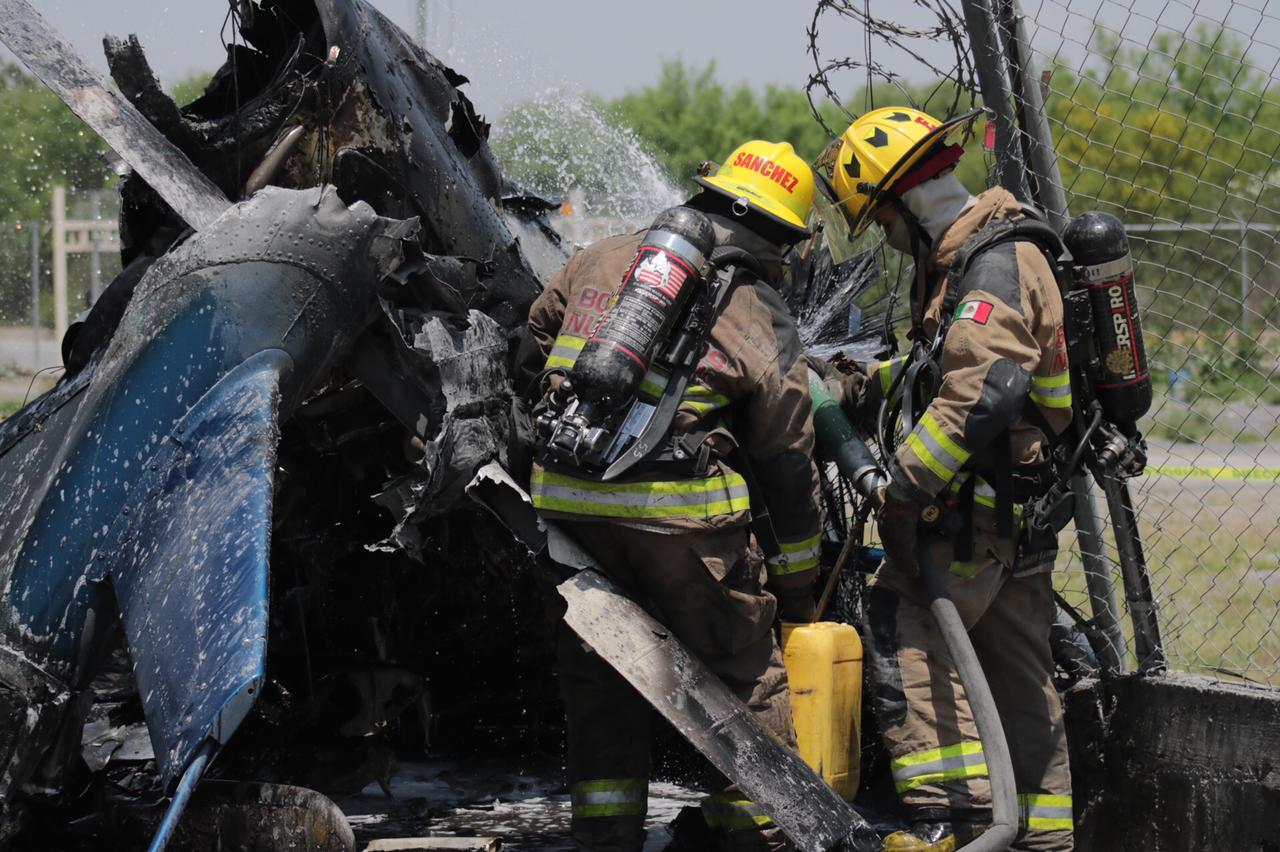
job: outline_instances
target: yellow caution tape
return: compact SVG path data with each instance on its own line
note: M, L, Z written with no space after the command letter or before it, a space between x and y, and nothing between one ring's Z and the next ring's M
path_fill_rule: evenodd
M1280 468L1274 467L1194 466L1152 465L1145 468L1146 475L1151 476L1187 479L1238 480L1280 482Z

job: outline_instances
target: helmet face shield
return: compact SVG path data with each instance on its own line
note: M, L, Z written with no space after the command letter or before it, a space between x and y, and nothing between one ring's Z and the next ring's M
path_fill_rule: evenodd
M957 161L961 150L948 142L957 130L965 129L984 111L974 110L943 123L924 113L906 107L890 107L870 112L853 122L841 137L841 145L833 166L832 182L839 203L850 220L852 234L856 236L866 230L876 209L884 203L887 192L901 192L900 183L917 167L934 168L929 177Z
M795 153L790 144L754 140L744 144L731 153L714 175L694 177L695 182L707 189L718 193L782 226L799 238L809 235L807 223L812 208L815 189L813 172L807 163Z

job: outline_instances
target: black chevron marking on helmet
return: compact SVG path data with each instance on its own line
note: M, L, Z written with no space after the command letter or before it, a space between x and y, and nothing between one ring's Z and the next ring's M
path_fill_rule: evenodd
M844 169L849 176L855 179L859 178L861 174L860 162L855 154L851 152L849 162L844 164Z
M873 134L864 140L873 147L886 147L889 143L889 138L883 129L877 127Z
M911 117L907 113L901 112L895 112L885 118L887 119L885 120L897 122L907 122L911 121Z

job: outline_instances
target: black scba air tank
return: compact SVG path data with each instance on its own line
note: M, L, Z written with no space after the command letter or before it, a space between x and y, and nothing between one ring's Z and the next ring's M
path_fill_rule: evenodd
M1075 261L1073 288L1088 292L1093 321L1093 357L1087 369L1089 381L1107 419L1122 427L1130 427L1149 410L1152 399L1152 386L1141 329L1129 243L1122 223L1116 217L1100 212L1088 212L1074 219L1064 231L1063 241Z
M715 243L713 227L705 215L688 207L673 207L659 214L642 240L632 264L620 284L615 301L584 346L568 378L578 400L608 411L629 402L635 395L654 358L700 282L703 266Z

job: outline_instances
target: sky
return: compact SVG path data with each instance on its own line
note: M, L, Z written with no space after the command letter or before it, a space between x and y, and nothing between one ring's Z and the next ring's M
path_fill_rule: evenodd
M467 91L482 113L494 118L514 104L555 88L613 97L657 81L663 62L675 59L700 67L714 60L720 80L729 83L803 85L814 68L806 34L815 4L812 0L651 0L627 4L616 0L428 0L428 48L471 80ZM1226 19L1228 27L1254 44L1249 59L1268 73L1280 77L1280 0L1022 0L1037 51L1080 59L1095 22L1144 44L1157 26L1188 32L1198 22ZM91 63L106 73L100 42L103 34L138 34L162 82L171 84L194 72L215 70L224 56L219 34L226 12L226 0L30 0ZM822 49L829 55L861 53L858 28L834 23L823 27ZM913 27L927 23L910 0L869 0L872 11ZM373 0L373 5L414 34L418 0ZM877 57L910 78L919 72L903 54L883 50ZM846 76L849 90L862 81Z
M793 0L765 3L748 0L647 0L643 3L576 0L428 0L428 48L470 78L469 94L483 112L494 116L514 103L553 87L592 91L610 98L657 80L664 60L679 59L700 66L713 59L723 80L764 86L770 83L803 85L813 64L806 52L809 3ZM31 0L86 58L106 72L101 49L101 35L137 33L162 81L169 84L192 72L215 69L224 57L219 35L227 6L223 0ZM411 33L416 33L417 0L374 0L373 5ZM780 5L792 5L804 15L779 15Z

